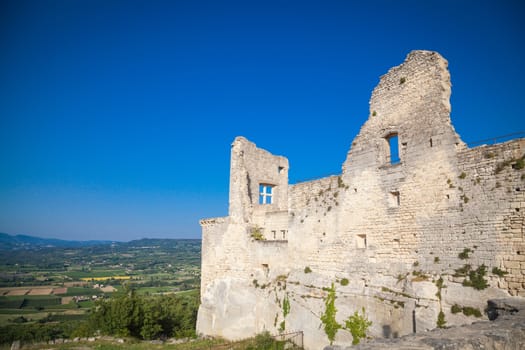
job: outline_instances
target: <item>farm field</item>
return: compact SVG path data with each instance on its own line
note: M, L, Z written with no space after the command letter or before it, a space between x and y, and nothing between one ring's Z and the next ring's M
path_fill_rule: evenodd
M125 290L133 290L140 295L172 294L198 289L200 284L200 240L146 239L124 243L114 243L97 246L75 247L40 247L0 251L0 326L18 325L35 323L66 322L86 319L90 313L90 309L99 298L111 298Z

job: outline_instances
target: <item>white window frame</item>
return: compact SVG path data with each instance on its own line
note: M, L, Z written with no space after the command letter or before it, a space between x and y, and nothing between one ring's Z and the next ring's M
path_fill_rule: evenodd
M269 204L273 204L273 191L274 187L273 185L265 184L259 184L259 204L262 205Z

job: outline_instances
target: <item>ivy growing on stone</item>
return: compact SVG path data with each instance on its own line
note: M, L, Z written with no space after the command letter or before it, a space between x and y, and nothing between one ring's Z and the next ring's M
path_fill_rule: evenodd
M335 294L335 287L332 282L331 288L327 288L328 294L325 300L325 312L321 316L321 320L323 324L325 332L330 342L330 345L332 345L336 335L341 326L336 320L336 316L337 310L335 306L336 295Z
M353 315L349 316L347 320L345 320L345 325L343 326L336 321L337 310L335 306L336 294L334 283L333 282L330 288L322 288L328 292L326 299L325 300L325 311L321 316L321 320L324 326L324 330L330 342L331 346L339 329L343 329L349 331L352 335L353 339L352 344L355 345L359 343L361 339L365 338L367 330L372 324L365 315L365 309L362 307L362 314L359 314L357 310Z

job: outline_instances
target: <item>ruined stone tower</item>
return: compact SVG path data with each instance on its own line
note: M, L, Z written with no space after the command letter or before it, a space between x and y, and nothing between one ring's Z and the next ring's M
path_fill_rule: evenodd
M328 288L333 284L336 290L337 321L342 324L347 317L363 307L373 324L369 332L374 336L392 337L436 327L438 315L442 312L448 325L472 322L477 318L454 312L465 307L483 310L488 298L500 296L525 296L525 139L520 139L500 144L468 148L457 135L450 121L450 77L445 59L435 52L415 51L409 54L404 62L384 75L372 93L369 118L353 142L340 175L292 185L288 185L288 159L271 154L242 137L235 138L231 151L229 217L200 220L203 231L201 300L197 328L200 333L234 339L245 338L265 330L273 333L303 330L306 349L319 349L328 343L321 320ZM341 329L336 338L337 344L351 344L352 335ZM288 313L284 309L285 300L290 306Z

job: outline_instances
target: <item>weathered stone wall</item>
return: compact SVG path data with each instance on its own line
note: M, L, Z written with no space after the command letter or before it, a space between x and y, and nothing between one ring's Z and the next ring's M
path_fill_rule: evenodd
M525 171L523 167L525 140L516 140L501 144L470 149L461 141L450 122L450 80L446 60L435 52L417 51L410 53L403 64L389 70L372 93L369 118L353 142L340 175L288 186L287 181L288 162L286 158L272 155L243 138L237 138L232 147L229 218L203 220L202 304L199 313L198 332L238 339L266 330L272 331L304 330L306 348L319 349L328 343L320 318L325 310L324 300L331 285L336 289L337 321L342 324L347 317L364 307L373 324L369 332L375 336L392 337L435 328L441 311L448 325L470 323L474 317L452 312L452 306L483 309L487 299L512 295L525 296L525 215ZM272 204L258 204L259 184L273 185ZM335 343L350 344L352 339L348 332L340 330ZM394 161L395 148L399 149L399 161ZM254 229L266 239L254 238Z
M430 350L446 349L463 350L479 349L490 350L504 349L509 350L522 350L525 343L525 303L510 299L489 300L489 313L492 303L496 306L502 305L511 311L498 317L492 322L487 321L448 329L440 329L416 335L411 335L396 339L378 339L351 347L333 346L327 346L323 350L341 350L345 349L366 350L403 350L407 349Z

